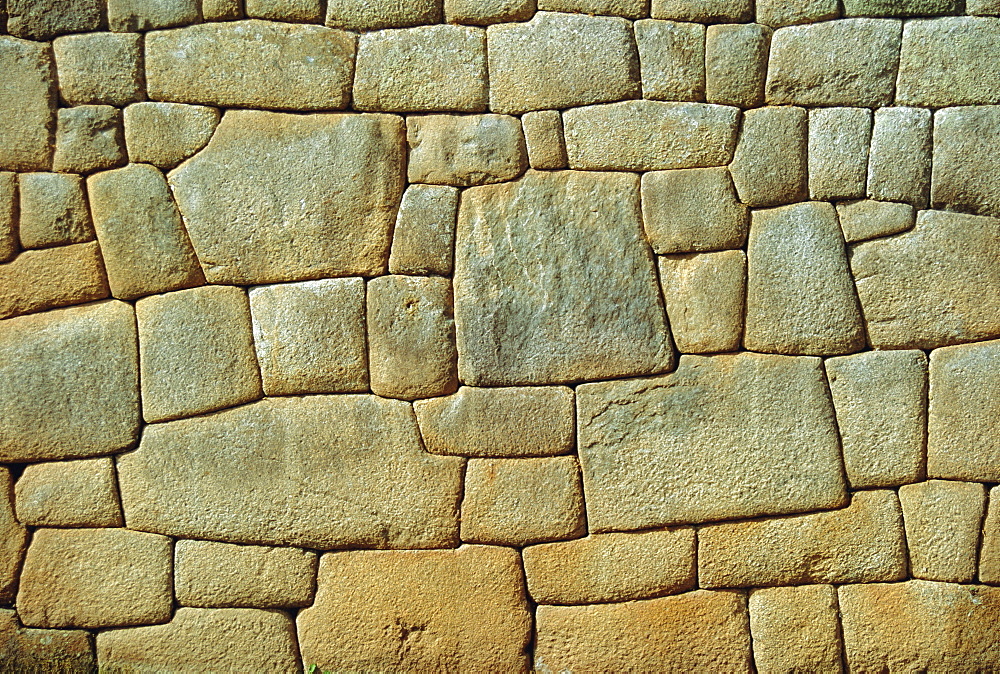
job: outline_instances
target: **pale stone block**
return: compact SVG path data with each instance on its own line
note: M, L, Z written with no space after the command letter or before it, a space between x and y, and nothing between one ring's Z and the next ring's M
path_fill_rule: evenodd
M686 23L648 19L635 22L634 27L640 62L643 96L648 99L683 101L700 101L705 99L705 26L697 23Z
M19 250L18 223L19 210L18 205L18 174L11 172L0 172L0 263L7 262L16 256Z
M404 2L397 0L338 0L327 3L326 25L357 31L368 31L386 28L394 28L439 23L442 19L442 0L408 0Z
M987 583L1000 585L1000 487L993 487L989 493L989 506L987 515L984 522L982 533L982 541L980 551L978 580L983 583Z
M538 10L561 12L568 12L595 15L610 15L619 16L631 19L640 19L647 15L648 0L538 0Z
M568 164L561 113L556 110L526 112L521 119L529 161L532 168L538 170L566 168Z
M755 0L756 21L760 23L775 28L786 26L824 21L838 18L840 14L840 8L837 0Z
M22 560L28 541L28 530L17 520L14 507L15 493L15 485L9 470L5 467L0 469L0 601L7 603L14 599ZM0 634L0 640L5 635Z
M69 674L87 674L98 670L92 642L92 636L84 630L27 629L20 626L16 612L11 609L0 609L0 660L10 672L57 672Z
M83 181L80 176L54 173L22 173L18 179L19 205L19 221L18 230L21 246L28 249L83 243L94 239L95 234L83 188Z
M79 304L109 297L110 293L99 246L96 242L87 243L21 252L12 262L0 266L0 319L70 305Z
M931 183L932 165L932 114L930 110L916 108L894 107L875 110L868 173L868 197L877 200L907 202L918 208L926 207Z
M888 16L898 17L907 16L930 16L938 14L952 14L957 13L960 6L959 0L843 0L845 16L873 16L877 17ZM966 5L969 7L977 2L972 0Z
M778 587L756 590L749 596L750 629L753 641L754 661L758 672L842 672L841 650L836 589L830 585L804 585L795 587Z
M517 178L528 167L527 152L520 121L513 116L488 114L484 115L440 115L412 116L407 119L407 139L409 147L407 175L410 183L442 184L463 187L507 181Z
M809 111L808 134L808 183L810 199L817 200L852 199L863 198L866 194L868 155L872 130L872 112L864 108L816 108Z
M32 40L45 41L63 33L76 33L97 30L101 25L102 2L98 0L66 0L57 4L41 2L34 0L7 0L7 30L13 35Z
M641 184L642 211L645 233L654 251L658 254L701 252L740 247L745 243L749 219L747 209L737 198L731 176L725 167L648 172L643 174Z
M984 515L986 494L982 484L937 480L905 485L898 490L905 523L907 545L910 558L910 575L920 579L959 582L971 582L976 574L976 559L980 530Z
M752 0L651 0L651 16L656 19L665 19L681 21L691 21L703 23L735 23L752 21L754 12Z
M54 59L50 45L0 35L0 70L4 75L0 82L0 119L5 120L0 127L0 168L15 171L43 171L52 168L52 146L56 124L57 91ZM31 0L14 0L30 6Z
M207 22L226 21L236 20L244 18L243 3L241 0L202 0L201 6L203 19Z
M888 236L911 229L915 221L915 211L911 204L864 199L850 202L843 202L836 204L837 215L846 241L850 243Z
M410 185L403 194L392 235L392 245L389 260L389 273L394 274L439 275L446 276L452 274L454 241L460 190L450 186Z
M91 33L59 37L53 43L60 94L63 100L71 106L89 104L105 104L121 107L145 97L141 57L141 34Z
M806 199L808 174L807 162L808 134L808 115L805 109L797 107L766 107L745 112L739 138L729 168L741 202L753 207L772 206Z
M757 24L708 25L706 35L706 82L705 86L706 100L710 103L739 106L745 108L763 104L768 55L772 32L770 28Z
M173 168L200 150L208 143L220 120L220 112L215 108L174 103L152 102L141 102L124 108L124 134L129 158L132 163L148 163L165 170Z
M276 21L303 23L322 23L324 19L323 4L320 0L245 0L245 10L247 17L265 19Z
M71 527L124 527L113 464L109 457L83 460L40 463L27 466L18 481L15 489L18 520L30 526Z
M529 20L535 12L536 6L535 0L444 0L444 12L445 20L449 23L471 24L487 26L493 24Z
M116 32L138 32L165 28L198 22L200 18L199 4L198 0L107 0L107 17L110 30Z
M996 217L1000 216L1000 189L995 178L1000 168L1000 106L969 106L938 110L934 116L931 204L933 208L965 212Z
M680 353L704 353L738 351L743 331L743 319L746 283L746 255L741 249L704 254L659 258L659 271L667 313L673 337Z
M123 136L121 111L111 106L103 105L87 105L59 109L52 169L58 172L85 173L113 168L127 162Z

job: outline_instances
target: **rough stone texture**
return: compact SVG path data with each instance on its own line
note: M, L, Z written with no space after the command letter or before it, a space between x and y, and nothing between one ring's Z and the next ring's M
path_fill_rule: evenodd
M202 284L205 279L163 174L157 168L144 164L132 164L124 168L99 173L88 178L87 185L97 235L108 274L108 280L113 297L130 300L155 293L161 293Z
M755 10L756 20L760 23L775 28L792 25L825 21L838 18L840 12L838 0L755 0Z
M836 208L838 217L845 239L849 243L888 236L911 229L915 221L914 209L910 204L870 200L857 200L859 201L837 203Z
M407 121L407 138L409 147L407 175L410 183L443 184L462 187L500 182L516 179L527 167L527 152L520 122L516 117L489 114L472 116L434 115L410 117Z
M83 303L108 297L110 293L98 244L93 242L33 251L24 251L12 261L0 267L0 319L51 308Z
M582 536L586 531L584 516L584 501L576 457L566 456L528 459L471 459L467 465L461 523L461 537L464 542L487 543L518 546Z
M572 541L549 543L528 547L523 550L524 567L529 591L533 600L541 604L588 604L652 598L692 589L696 583L695 534L692 528L681 528L629 533L597 534Z
M852 488L888 487L917 481L923 477L926 420L927 380L927 358L922 351L876 351L828 359L825 364L841 438L846 474Z
M743 320L746 280L746 256L741 249L706 254L659 258L659 271L668 318L678 350L683 353L702 353L738 351L743 331Z
M912 230L890 238L862 243L852 249L851 266L865 317L870 345L875 348L930 348L1000 335L1000 298L994 290L1000 283L1000 219L938 211L920 211Z
M926 207L931 183L932 165L931 157L932 115L930 110L916 108L895 107L878 109L875 113L868 172L868 195L870 199L907 202L918 208Z
M83 188L83 181L79 176L53 173L24 173L18 177L19 209L19 231L21 246L31 249L92 241L95 235Z
M350 392L366 392L368 388L365 327L365 286L362 278L320 280L255 287L249 293L255 349L261 371L264 394L269 395Z
M452 274L455 231L459 201L459 190L448 186L410 185L403 194L393 230L391 251L389 259L389 273L394 274L439 275L446 276Z
M983 525L978 578L980 582L1000 585L1000 487L993 487L989 493L989 505L988 512Z
M972 15L981 15L996 16L1000 15L1000 4L995 0L967 0L965 7L966 13Z
M846 16L929 16L956 13L960 6L958 0L844 0L843 4ZM967 8L971 10L972 6L976 4L977 0L971 0L967 4Z
M933 137L933 155L931 203L934 208L967 212L995 217L1000 216L1000 188L993 177L1000 171L1000 106L975 106L944 109L935 113Z
M92 33L59 37L53 43L61 99L70 105L101 104L123 106L141 99L144 94L144 86L141 56L141 35L113 33Z
M330 553L321 557L316 602L298 613L297 623L303 662L315 663L322 669L347 669L359 671L424 671L440 669L451 671L525 671L528 667L527 649L531 639L532 621L524 595L524 586L519 557L515 550L482 546L463 546L454 551L361 551Z
M738 108L694 103L669 103L653 101L626 101L567 110L563 115L569 167L577 169L640 171L718 166L729 163L733 156L739 112Z
M566 168L568 164L561 114L555 110L547 110L525 113L521 119L529 161L532 168L541 170Z
M301 664L296 646L294 624L291 618L283 612L240 608L214 609L179 608L168 624L99 632L96 641L100 669L114 672L151 671L255 671L264 672L297 671Z
M269 399L213 415L147 427L137 451L119 457L118 466L124 511L130 527L173 535L233 542L300 546L323 549L343 547L420 548L453 546L458 540L457 506L461 488L462 458L434 456L423 450L410 404L362 395ZM275 460L281 461L282 471L275 471Z
M0 378L5 384L0 390L0 462L19 462L110 454L128 447L137 439L139 426L138 359L133 309L125 303L114 301L6 320L0 323Z
M109 29L116 32L132 32L152 30L194 23L199 20L199 0L106 0Z
M7 36L0 35L0 71L5 75L0 81L0 117L4 122L0 127L0 168L15 171L36 171L51 169L53 136L56 124L56 108L57 98L55 68L51 46ZM29 8L34 0L12 0Z
M230 607L275 608L308 606L314 596L317 554L302 549L236 545L209 541L179 540L175 546L174 571L174 584L177 601L183 606L215 608Z
M578 387L578 444L587 501L588 524L592 532L798 512L841 506L846 501L838 440L833 413L819 359L742 353L737 355L681 356L677 371L664 377L585 384Z
M698 529L699 584L703 587L735 587L890 581L905 579L907 572L902 512L896 494L888 490L854 492L849 507L837 510L773 519L712 525Z
M986 492L981 484L973 483L932 480L926 482L904 485L898 490L905 522L907 545L910 557L910 576L921 579L957 582L972 581L976 573L976 559L981 524L984 516Z
M63 628L70 627L97 628L165 622L170 619L172 607L172 577L171 568L172 542L168 537L122 529L37 529L26 555L17 599L19 617L26 626Z
M342 109L350 99L356 38L353 34L318 26L286 24L255 20L227 23L208 23L175 30L151 32L145 37L145 63L148 95L151 100L239 107L304 110Z
M745 596L737 593L698 590L677 596L642 601L588 606L539 606L536 613L537 634L534 670L545 673L567 671L591 672L596 671L749 671L751 667L751 645L747 621Z
M42 463L27 465L15 488L17 516L19 521L30 526L71 527L120 527L124 525L120 508L113 464L111 458L98 458L86 460Z
M605 15L613 15L633 19L641 18L646 15L647 9L646 0L538 0L538 10Z
M482 112L487 106L486 32L478 28L448 25L438 25L363 33L359 40L353 94L354 106L360 110L399 111L439 111Z
M40 2L36 0L7 0L7 30L13 35L23 38L41 41L49 40L55 36L66 33L84 32L98 29L100 25L102 4L99 0L65 0L56 4Z
M58 122L52 166L55 171L75 173L84 173L113 168L127 162L124 145L121 110L105 105L87 105L70 108L60 108L58 112Z
M414 406L423 441L427 449L432 453L484 457L506 457L511 458L569 453L574 447L574 401L572 389L560 386L493 388L481 388L462 386L455 395L416 402Z
M745 345L749 350L792 354L833 355L854 352L865 347L865 333L858 301L848 265L846 248L833 205L821 202L806 202L752 213L747 252L748 271Z
M84 630L75 631L22 628L18 623L15 610L0 609L0 660L4 672L58 672L62 674L90 674L96 670L97 665L91 635Z
M668 19L680 21L690 21L708 23L735 23L752 21L754 12L752 0L651 0L651 17L659 19Z
M873 107L892 103L901 38L901 21L882 19L846 19L782 28L775 32L772 39L766 86L766 97L769 104Z
M493 112L512 114L545 109L558 109L638 97L640 93L639 60L630 23L622 18L539 12L529 22L493 25L488 28L489 75L490 79L489 105Z
M779 587L756 590L749 597L750 627L753 642L754 662L759 672L842 672L836 588L829 585L805 585L797 587Z
M201 6L203 19L206 21L227 21L240 19L244 17L243 8L243 3L239 0L202 0Z
M16 256L18 252L18 198L17 194L18 188L18 175L11 172L0 172L0 263L7 262Z
M208 143L220 120L220 112L214 108L173 103L153 102L144 102L128 106L124 111L124 134L130 162L151 164L165 170L173 168L200 150Z
M393 0L338 0L327 4L326 24L355 31L367 31L385 28L402 27L441 22L442 16L442 0L411 0L400 2Z
M586 379L656 373L670 368L674 359L664 311L660 303L652 257L642 237L637 175L570 172L544 173L530 171L517 182L470 188L463 193L458 220L454 285L459 377L469 385L503 385L574 382Z
M705 100L705 26L697 23L685 23L647 19L635 22L634 27L639 56L644 99L691 101Z
M872 111L862 108L817 108L809 111L808 156L808 182L810 199L825 200L863 198L866 194L868 155L872 129Z
M5 468L0 468L0 601L8 603L14 599L21 563L28 540L28 531L17 519L14 508L14 482L9 470ZM2 635L0 635L0 643L2 643Z
M996 670L1000 665L1000 589L912 580L904 583L848 585L838 588L838 594L847 664L851 671L888 671L971 672Z
M748 111L744 115L740 136L729 168L741 201L752 207L772 206L804 200L807 195L808 168L807 163L808 141L808 115L805 109L796 107L767 107Z
M769 48L772 32L770 28L755 23L707 26L705 59L706 79L705 88L706 100L710 103L748 107L760 106L764 100L764 88Z
M323 23L323 5L321 0L246 0L246 15L249 17L289 22L318 23Z
M193 244L209 282L251 284L311 279L325 276L376 275L384 271L389 253L390 233L403 188L404 141L402 119L385 115L296 115L255 111L228 111L205 149L170 174L169 179ZM281 176L282 190L275 190L273 176Z
M719 168L682 169L643 174L641 184L643 225L651 246L657 254L667 254L710 251L743 246L746 240L749 219L747 209L738 199L728 169Z
M484 25L529 20L535 12L536 4L535 0L444 0L444 12L445 20L449 23Z

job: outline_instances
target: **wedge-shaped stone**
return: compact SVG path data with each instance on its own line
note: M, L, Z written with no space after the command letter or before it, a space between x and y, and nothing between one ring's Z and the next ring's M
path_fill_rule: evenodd
M142 36L137 34L105 33L107 32L59 37L52 43L58 71L59 88L62 99L71 105L102 104L121 106L140 100L145 96L142 63Z
M303 660L325 669L345 669L355 671L425 671L441 669L449 671L526 671L528 666L526 651L531 639L532 622L525 597L519 556L515 550L483 546L463 546L453 551L355 551L324 554L320 563L317 598L311 607L298 612L297 626Z
M830 585L804 585L796 587L777 587L753 591L749 597L750 626L754 651L754 662L759 672L842 672L836 589Z
M102 3L98 0L66 0L55 5L39 3L34 0L6 0L7 30L13 35L33 40L44 41L62 33L73 33L97 30L101 24Z
M220 120L220 112L215 108L174 103L154 102L143 102L128 106L124 111L124 131L129 160L134 163L148 163L165 170L173 168L186 159L200 150L208 143Z
M409 148L408 179L411 183L445 184L460 187L513 180L527 168L527 152L520 122L516 117L490 114L470 116L436 115L410 117L407 121L407 136Z
M107 298L110 294L100 250L96 242L25 251L8 263L0 266L0 318L4 318L59 307Z
M0 35L0 72L4 73L0 83L0 119L4 120L0 128L0 169L19 171L34 171L51 169L52 147L56 122L57 93L54 61L51 45Z
M442 10L441 0L409 0L402 2L395 0L339 0L327 4L326 24L355 31L367 31L388 28L409 26L441 22Z
M577 387L579 447L590 531L636 529L675 524L798 512L842 506L846 499L834 417L819 359L743 353L717 356L681 356L677 371L664 377L585 384Z
M145 40L145 67L148 95L151 100L238 107L302 110L327 110L345 108L350 98L356 37L349 33L320 26L289 24L255 20L226 23L209 23L172 30L147 33Z
M119 457L118 465L124 510L129 527L187 537L216 539L230 542L291 545L324 549L351 546L390 548L450 547L458 540L457 503L461 489L462 458L433 456L423 450L410 404L363 395L269 398L217 414L147 427L137 451Z
M109 457L83 460L51 462L32 464L26 467L16 486L16 507L19 521L32 526L79 527L119 527L124 525L120 508L113 462Z
M933 348L944 345L984 339L1000 335L1000 294L993 291L1000 285L1000 219L941 211L918 212L915 228L898 236L862 243L853 248L850 262L866 321L869 341L873 348Z
M770 41L772 33L770 28L757 24L710 25L706 32L706 49L705 58L706 80L705 86L706 100L710 103L748 107L760 106L764 100L764 90Z
M385 115L296 115L256 111L227 111L207 148L172 172L168 179L209 282L251 284L308 279L326 276L371 275L383 274L389 253L389 235L403 188L404 141L402 119Z
M797 107L766 107L747 111L744 116L738 142L729 169L741 201L747 205L756 207L769 206L801 201L807 197L808 114L805 109Z
M517 182L471 188L464 192L459 213L454 284L460 380L470 385L504 385L569 382L595 378L657 373L671 368L673 357L664 311L660 303L652 257L642 235L639 211L639 179L633 175L572 172L543 173L530 171Z
M931 199L933 208L1000 217L1000 188L995 177L1000 171L1000 106L967 106L940 110L934 115L932 186Z
M440 275L447 276L452 273L455 229L460 194L457 188L447 186L415 184L408 186L402 197L393 230L389 269L392 274Z
M634 27L640 60L643 94L645 98L657 100L692 101L705 100L705 26L699 24L645 19L635 23Z
M932 166L932 111L923 108L889 107L875 111L868 170L867 193L870 199L906 202L918 208L926 207L931 184Z
M10 609L0 609L0 660L9 672L57 672L68 674L89 674L97 670L92 637L87 631L79 630L24 629L19 625L16 612Z
M986 491L979 483L931 480L926 482L905 485L899 488L899 497L903 510L912 576L920 579L959 582L972 582L976 572L976 558L985 508Z
M808 172L809 198L816 200L863 198L866 194L867 163L872 130L872 111L862 108L820 108L809 111Z
M18 177L19 211L18 231L22 247L30 249L64 245L91 241L94 237L94 231L85 195L81 176L55 173L24 173Z
M915 221L914 207L909 204L866 199L849 202L841 202L836 205L837 214L846 242L850 243L897 234L912 228Z
M989 493L989 508L983 525L978 578L980 582L1000 585L1000 487L993 487Z
M14 481L8 468L1 468L0 473L0 601L10 603L14 598L22 560L28 541L28 531L17 519L14 508L15 490Z
M678 350L682 353L704 353L738 351L743 331L746 279L746 258L742 249L684 256L665 256L659 258L660 277L669 321Z

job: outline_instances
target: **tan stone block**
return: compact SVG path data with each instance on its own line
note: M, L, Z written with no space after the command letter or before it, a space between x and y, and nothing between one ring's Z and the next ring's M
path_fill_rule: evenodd
M244 18L243 3L239 0L202 0L201 6L203 19L208 22L238 20Z
M8 468L0 468L0 600L7 604L14 599L22 560L28 541L28 531L16 518L14 506L14 495L15 485ZM0 634L0 645L4 639Z
M650 172L643 174L641 185L643 224L645 232L654 251L659 254L698 252L741 247L746 241L748 218L747 209L737 198L731 177L725 167Z
M755 5L756 19L759 23L775 28L786 26L824 21L838 18L840 14L840 8L837 0L756 0Z
M574 540L530 546L523 550L523 559L529 591L534 601L541 604L587 604L651 598L692 589L696 584L695 533L690 527L629 533L597 534Z
M471 24L487 26L491 24L529 20L535 12L536 6L535 0L444 0L444 13L445 21L449 23Z
M178 540L175 546L174 569L174 586L178 603L184 606L215 608L228 607L277 608L308 606L314 596L317 561L316 553L296 548L285 548L238 545L210 541Z
M972 213L1000 217L1000 189L992 178L1000 169L1000 150L996 149L1000 141L1000 106L968 106L939 110L934 114L933 155L931 202L934 208Z
M454 289L460 379L468 385L485 386L556 383L661 372L672 367L673 354L652 258L642 236L638 176L618 173L530 171L516 182L470 188L462 194L456 240Z
M648 19L635 22L634 27L640 62L643 96L648 99L682 101L700 101L705 99L705 26L697 23L686 23Z
M753 5L751 0L651 0L651 14L652 18L707 23L733 23L753 21Z
M746 348L755 351L812 355L835 355L859 351L866 346L864 325L848 263L845 244L832 203L804 202L799 204L752 212L747 251L748 266L746 324L744 342Z
M113 168L127 162L123 136L121 110L105 105L86 105L69 108L60 108L58 112L58 122L52 166L56 172L84 173Z
M484 388L463 386L453 395L414 402L414 407L425 447L432 453L484 457L506 457L510 458L568 453L573 450L574 432L574 401L572 389L563 386Z
M97 30L101 22L102 3L98 0L67 0L58 4L48 3L40 3L35 0L7 0L7 30L13 35L28 39L42 41L49 40L56 35Z
M208 146L169 175L169 181L207 279L214 283L259 284L337 276L384 274L390 247L390 234L404 184L404 141L402 120L396 116L344 114L297 115L245 110L227 111Z
M697 591L674 596L643 601L583 606L539 606L536 613L537 631L534 669L541 673L568 671L590 672L635 671L751 671L751 644L747 621L746 598L742 593Z
M391 251L389 259L389 273L394 274L439 275L446 276L451 274L453 269L454 241L460 190L450 186L410 185L403 194L393 230Z
M596 15L610 15L619 16L631 19L640 19L647 15L647 0L538 0L538 10Z
M1000 220L942 211L920 211L912 230L893 237L862 243L852 248L851 267L866 320L870 345L875 348L933 348L943 345L983 339L1000 335L1000 297L993 291L1000 283Z
M142 102L124 108L124 134L129 158L132 163L148 163L165 170L173 168L200 150L208 143L220 120L220 112L215 108L174 103Z
M837 215L846 241L850 243L888 236L911 229L915 221L914 207L908 204L865 199L836 204Z
M869 157L868 180L868 198L880 200L908 202L918 208L926 207L931 183L932 165L932 114L930 110L915 108L893 107L876 110Z
M69 527L124 527L120 506L113 463L109 457L83 460L39 463L27 465L15 488L17 516L20 521L30 526Z
M659 258L660 279L672 334L680 353L706 353L738 350L743 332L746 280L746 255L741 249L713 253Z
M110 294L99 247L96 242L87 243L23 252L11 262L0 266L0 318L6 318L57 307L83 303L105 298Z
M579 169L641 171L719 166L730 162L735 144L739 112L738 108L697 103L673 103L641 100L584 107L567 110L563 115L569 167Z
M846 501L839 445L834 417L819 359L743 353L735 355L681 356L677 371L663 377L582 384L577 387L578 445L587 502L588 521L591 532L647 528L667 525L800 512L842 506Z
M210 23L172 30L147 33L145 40L145 64L148 95L151 100L236 107L301 110L327 110L344 108L349 103L356 41L353 34L320 26L287 24L256 20L247 20L227 23Z
M846 585L838 589L846 662L849 671L934 672L984 672L1000 668L1000 589L916 580L902 583Z
M424 451L410 404L366 395L272 398L212 415L146 427L139 449L118 458L119 481L126 520L131 527L185 537L271 545L290 545L323 549L353 547L404 548L453 547L458 541L457 513L464 459L433 455ZM281 471L275 471L275 457L281 457Z
M95 235L83 187L81 176L52 173L23 173L18 177L19 207L19 231L21 245L25 248L40 248L86 242L94 239Z
M19 625L15 610L0 609L0 660L5 672L58 672L62 674L91 674L97 667L91 636L87 631L78 630L25 629Z
M56 116L57 94L55 66L50 45L0 35L0 71L5 75L0 81L0 117L4 122L0 127L0 168L15 171L38 171L51 169ZM13 0L31 12L31 0ZM9 23L16 25L13 15Z
M508 181L516 178L528 167L527 152L520 122L516 117L489 114L468 116L440 115L412 116L407 119L408 161L408 180L412 183L444 184L460 187Z
M323 4L320 0L245 0L245 8L247 17L266 19L276 21L310 23L322 23L324 19Z
M917 481L924 476L924 460L927 388L927 358L922 351L875 351L828 359L825 364L841 437L846 474L852 488L887 487Z
M326 25L357 31L365 31L439 23L442 19L442 0L409 0L403 3L396 0L339 0L327 3Z
M108 24L111 31L120 32L135 32L159 29L199 22L199 4L197 0L106 0Z
M990 490L988 500L989 506L982 530L982 540L980 550L978 580L983 583L988 583L1000 585L1000 487L994 487Z
M53 43L60 93L63 100L70 105L101 104L123 106L144 98L144 81L142 69L141 50L142 35L136 34L107 33L91 33L58 37Z
M520 546L547 541L578 537L585 534L584 502L577 462L574 456L525 459L471 459L467 465L461 521L461 538L465 542Z
M842 672L836 589L830 585L805 585L796 587L777 587L752 591L749 598L750 628L753 641L754 663L759 672Z
M368 386L365 328L365 283L359 278L318 280L256 287L249 290L256 354L261 370L264 394L271 395L347 392L367 392Z
M931 16L939 14L951 14L956 13L960 6L958 0L844 0L845 16L892 16L896 17L907 16ZM969 4L973 4L977 0L973 0Z
M741 202L754 207L771 206L805 200L807 196L808 115L805 109L797 107L766 107L745 111L739 138L729 168Z
M872 112L864 108L815 108L809 111L808 154L808 183L810 199L818 200L852 199L865 197L869 150L872 128Z
M486 32L480 28L450 25L437 25L363 33L359 40L353 94L354 107L359 110L406 112L437 111L482 112L487 106Z
M511 114L548 109L559 109L638 97L640 93L639 63L631 23L622 18L539 12L529 22L493 25L487 30L490 80L489 106L493 112Z
M530 166L537 170L566 168L568 164L561 114L556 110L526 112L521 119Z
M711 103L744 107L754 107L763 104L768 54L772 32L770 28L757 24L708 25L706 35L706 81L705 86L706 100Z
M0 378L5 384L0 390L0 462L21 462L110 454L128 447L139 437L138 359L134 313L131 307L123 302L112 301L17 318L0 322Z
M1000 15L1000 2L997 0L967 0L965 7L966 13L970 15L979 15L996 16Z
M18 174L11 172L0 172L0 263L7 262L15 257L19 250L18 239L18 217L19 213L18 202Z
M153 671L237 671L278 672L297 671L301 666L295 641L294 623L285 612L238 608L226 609L178 608L169 624L101 631L96 638L98 659L101 671L118 672Z
M986 494L982 484L974 483L931 480L926 482L904 485L899 490L899 497L903 510L910 561L910 575L916 578L956 582L971 582L976 574L976 558L981 525L983 521Z

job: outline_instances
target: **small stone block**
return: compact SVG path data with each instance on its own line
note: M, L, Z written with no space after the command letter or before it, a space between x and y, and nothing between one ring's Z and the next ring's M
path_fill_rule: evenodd
M100 27L103 1L99 0L65 0L56 4L41 2L34 0L7 0L7 30L13 35L31 40L42 41L50 40L57 35L68 33L77 33L96 30Z
M840 13L838 0L755 0L755 6L756 20L760 23L775 28L793 25L819 22L838 18Z
M688 21L704 23L739 23L753 20L753 0L651 0L651 16L656 19L665 19L679 21Z
M243 8L241 0L202 0L201 6L203 19L207 22L228 21L236 20L244 18Z
M18 242L18 217L19 213L18 200L18 174L11 172L0 172L0 263L8 262L17 255L19 249Z
M791 203L804 200L807 195L808 114L805 109L798 107L767 107L745 111L739 138L729 168L741 201L749 206L760 207Z
M608 15L619 16L631 19L643 18L646 14L648 0L538 0L538 10L596 15Z
M743 108L760 106L763 102L768 55L772 32L770 28L757 24L708 25L706 35L706 74L705 93L707 102L712 103L738 106Z
M98 458L84 460L40 463L27 466L16 485L16 504L18 519L25 524L32 526L51 527L119 527L124 525L120 507L114 467L110 458Z
M983 583L988 583L1000 586L1000 487L993 487L989 493L989 506L982 530L982 540L980 552L978 580Z
M522 127L524 132L529 161L532 168L538 170L550 170L566 168L568 164L561 114L556 110L526 112L521 118Z
M324 18L323 11L323 3L319 0L245 0L245 8L247 17L276 21L302 23L322 23Z
M982 485L977 483L931 480L923 483L903 485L899 491L906 531L906 537L910 558L910 575L916 578L955 582L971 582L976 574L976 555L985 508L986 493Z
M15 485L9 469L0 467L0 601L7 603L14 599L21 568L21 563L28 543L29 533L25 526L19 522L15 512ZM2 653L4 634L0 631L0 653ZM0 630L4 629L3 617L0 613Z
M535 12L536 6L535 0L444 0L444 9L445 21L449 23L469 24L486 26L497 23L503 23L529 20Z
M144 98L144 81L142 69L142 36L137 34L113 33L91 33L57 38L53 43L58 76L60 95L69 105L104 104L120 107Z
M634 27L638 49L644 98L657 100L680 101L702 101L705 96L705 26L697 23L687 23L647 19L635 22Z
M34 312L107 298L110 293L99 246L96 242L25 251L10 262L0 266L0 319Z
M931 202L933 208L999 217L1000 213L1000 188L994 178L1000 169L1000 106L963 106L936 111L934 116Z
M779 587L756 590L749 597L750 629L753 641L755 666L762 672L841 672L841 651L836 590L832 585L804 585L795 587Z
M659 258L659 271L667 313L675 343L680 353L703 353L735 351L739 349L742 333L746 283L746 255L741 249L720 252Z
M124 108L124 133L129 159L133 163L148 163L165 170L173 168L200 150L208 143L220 120L220 113L216 108L175 103L153 102L141 102Z
M81 177L76 175L52 173L23 173L18 178L20 222L18 228L21 246L27 249L82 243L93 240L95 235Z
M866 199L854 201L837 203L836 207L838 218L847 243L851 243L888 236L912 229L915 221L915 209L909 204Z
M106 0L108 24L111 31L118 32L138 32L178 26L198 22L200 17L198 0Z
M866 194L868 155L872 129L872 112L864 108L815 108L809 111L808 152L808 183L810 199L817 200L852 199L863 198Z
M61 172L84 173L113 168L127 162L123 135L121 110L105 105L85 105L75 107L59 109L53 164L53 170Z
M412 116L407 119L407 138L409 147L408 178L410 183L442 184L462 187L508 181L516 178L528 167L527 152L520 122L516 117L490 114L467 116L440 115Z
M423 185L409 185L402 197L393 231L389 267L390 274L438 275L447 276L452 273L454 240L460 190L451 186Z
M397 0L336 0L327 4L326 25L356 31L370 31L387 28L395 28L440 23L442 16L442 0L408 0L404 3Z
M0 84L0 138L0 169L15 171L46 171L52 169L52 146L56 123L56 111L58 95L55 66L51 45L0 35L0 70L3 74ZM20 4L38 8L42 12L53 13L48 3L38 3L33 0L15 0Z
M876 110L869 159L867 189L869 199L910 203L918 209L926 207L930 190L932 167L932 111L919 108L893 107Z

